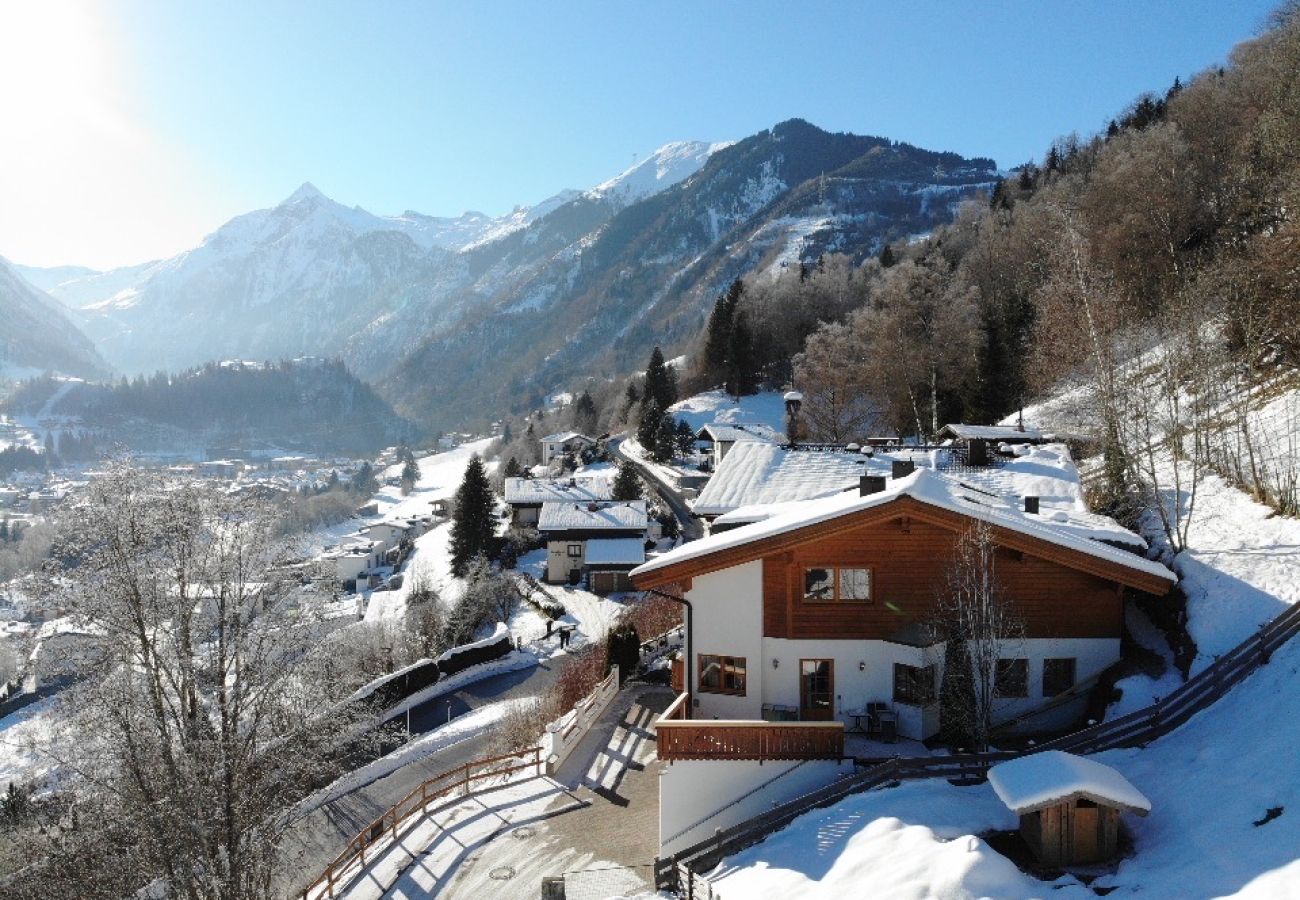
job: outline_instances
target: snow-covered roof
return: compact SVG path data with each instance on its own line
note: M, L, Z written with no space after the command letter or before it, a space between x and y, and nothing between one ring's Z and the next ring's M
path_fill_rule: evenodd
M577 432L571 431L544 436L540 439L542 443L548 443L563 444L575 439L579 439L592 445L596 441L592 438Z
M1014 442L1019 441L1038 441L1043 439L1043 434L1035 428L1026 428L1022 430L1014 426L980 425L973 425L961 423L949 423L939 433L940 437L947 435L963 440L977 439Z
M1070 798L1082 797L1097 803L1129 809L1143 816L1151 810L1151 802L1120 773L1114 769L1089 759L1061 751L1046 751L997 764L988 770L988 779L1000 799L1017 814L1030 813Z
M1124 529L1112 520L1096 515L1100 527L1091 530L1084 521L1073 521L1067 512L1064 523L1048 516L1023 512L1023 508L933 471L922 468L907 476L887 481L884 490L861 497L857 491L841 491L830 497L789 504L788 508L770 518L713 535L677 548L635 569L633 575L644 574L817 524L884 505L905 496L927 505L986 521L993 525L1045 541L1171 582L1176 580L1172 572L1160 564L1103 542Z
M609 500L611 496L612 484L608 477L579 477L564 479L524 478L512 477L504 480L505 503L517 505L538 504L555 501L583 502Z
M586 544L585 561L588 565L639 565L645 561L645 546L642 538L600 538L588 540Z
M619 530L644 529L647 524L647 510L645 501L635 501L596 503L548 502L543 504L539 515L538 530L544 532L550 531L615 529Z
M759 423L738 423L714 422L705 425L697 431L697 437L718 442L758 442L777 443L780 438L778 432L770 426Z
M735 444L720 463L692 506L693 513L698 516L720 515L744 506L767 505L826 496L856 485L861 474L888 474L890 464L888 460L876 462L861 453L840 451L793 450L770 443L748 441Z

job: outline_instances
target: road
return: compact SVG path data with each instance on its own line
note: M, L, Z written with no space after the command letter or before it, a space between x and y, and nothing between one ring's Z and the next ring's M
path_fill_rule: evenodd
M325 804L295 824L281 850L283 881L275 886L279 894L289 895L320 874L358 832L429 778L491 753L491 733L480 733L406 765L388 775ZM532 668L491 676L411 709L410 731L420 735L448 721L473 709L509 699L541 695L551 686L569 657L561 656L545 660Z
M683 494L670 484L660 478L653 470L621 450L622 438L612 438L606 443L610 453L621 460L630 463L643 475L673 512L679 523L683 543L699 539L705 535L702 524L691 515L690 508Z

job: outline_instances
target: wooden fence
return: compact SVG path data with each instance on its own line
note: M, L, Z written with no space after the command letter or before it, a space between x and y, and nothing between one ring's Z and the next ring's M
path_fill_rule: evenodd
M348 872L355 865L359 870L366 865L367 851L375 844L387 838L396 839L402 826L413 817L425 812L431 803L449 795L468 793L472 785L478 782L531 768L540 776L542 769L541 747L537 747L517 753L474 760L425 781L355 836L343 851L327 866L326 871L301 892L301 899L334 898L336 888L345 885L353 873Z
M718 832L709 838L655 863L656 887L679 890L689 886L696 897L707 896L698 892L699 874L725 857L760 841L806 812L833 804L849 795L905 780L945 777L956 782L984 780L990 766L1022 755L1052 749L1081 753L1094 753L1119 747L1144 744L1172 731L1215 702L1256 669L1269 662L1272 654L1300 631L1300 604L1295 604L1166 697L1143 710L1060 737L1025 751L890 759L779 806L768 813Z

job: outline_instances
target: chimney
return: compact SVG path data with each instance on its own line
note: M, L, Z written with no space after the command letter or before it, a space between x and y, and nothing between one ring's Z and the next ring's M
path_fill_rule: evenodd
M884 491L886 486L886 480L884 476L874 475L862 475L859 480L859 490L860 496L866 496Z
M911 460L893 460L891 470L891 477L895 479L902 478L912 474L915 469L915 463Z
M1036 496L1026 496L1024 499L1024 511L1028 514L1039 514L1039 508L1040 498Z

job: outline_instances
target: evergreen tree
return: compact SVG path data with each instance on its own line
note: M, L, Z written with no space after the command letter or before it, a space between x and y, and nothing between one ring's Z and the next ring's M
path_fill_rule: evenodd
M517 459L512 455L505 465L503 471L503 475L507 478L520 477L523 471Z
M619 465L612 487L611 498L616 501L630 501L643 499L641 480L633 466L626 461Z
M735 399L754 393L756 389L753 345L751 332L743 311L736 315L731 331L727 359L726 390Z
M453 576L465 577L472 559L479 556L490 557L495 540L495 522L493 516L493 497L484 466L478 454L473 454L467 465L462 483L456 492L451 539L451 565Z
M691 453L694 449L696 440L694 431L685 419L678 419L676 425L676 435L677 451L679 455L685 456Z
M339 476L337 470L332 470L326 486L327 490L332 491L337 489L340 484Z
M655 400L661 410L667 410L677 399L677 388L675 374L666 365L661 349L656 345L652 352L645 374L645 388L646 396Z
M939 691L941 740L953 747L971 747L975 739L969 712L975 705L975 690L970 661L964 640L949 639L946 646L945 663Z
M882 268L888 269L895 264L896 258L891 245L887 242L883 247L878 257Z
M660 416L656 434L653 457L656 461L665 463L671 461L676 453L677 445L675 424L672 415L665 413Z
M641 400L641 394L635 379L630 379L627 384L624 397L624 404L622 412L622 417L623 421L629 421L633 412Z
M513 439L512 429L509 420L506 420L503 426L501 438L503 445L508 445Z
M574 403L572 413L572 429L578 432L590 436L596 436L598 425L598 412L594 402L588 391L584 390Z
M372 464L368 461L364 461L360 468L351 481L351 489L355 494L366 496L373 494L378 490L379 486L378 480L374 474Z
M400 489L402 494L406 495L410 494L419 478L420 472L413 455L409 455L404 464L401 473Z
M640 638L634 624L626 619L616 625L608 634L606 642L606 672L610 671L613 665L619 665L619 679L621 683L635 674L640 663Z
M641 446L648 455L654 455L659 432L659 424L664 414L654 398L648 397L642 407L637 433L637 439Z
M743 282L737 277L726 292L717 298L708 322L700 369L711 384L719 383L726 378L727 367L733 322L736 311L745 290Z

